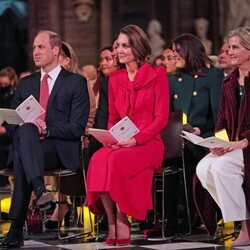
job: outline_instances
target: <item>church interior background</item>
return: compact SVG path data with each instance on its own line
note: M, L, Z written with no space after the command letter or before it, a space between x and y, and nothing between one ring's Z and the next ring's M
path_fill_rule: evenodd
M158 20L161 27L157 35L163 40L165 45L169 44L174 37L182 33L196 33L195 26L195 20L198 18L204 18L207 22L206 38L212 42L211 54L217 54L224 37L230 29L238 26L249 25L250 21L249 0L0 0L0 68L7 66L13 66L18 72L26 70L34 71L31 52L32 50L32 42L35 35L38 30L52 30L60 34L63 40L71 44L77 54L80 66L91 63L96 64L100 49L111 44L114 35L118 33L121 27L128 24L137 24L147 32L149 25L152 20Z

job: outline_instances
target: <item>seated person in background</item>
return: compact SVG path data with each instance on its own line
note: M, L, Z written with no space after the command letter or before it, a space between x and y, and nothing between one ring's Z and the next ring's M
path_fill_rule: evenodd
M230 141L230 147L212 149L210 153L199 162L196 172L199 179L203 187L207 190L221 210L224 222L233 221L241 221L242 226L238 237L232 244L233 246L250 245L250 212L249 214L250 202L249 190L250 184L250 148L249 144L250 140L250 45L250 27L240 27L229 32L228 37L230 64L236 69L225 78L223 83L220 108L216 127L216 131L226 128ZM199 196L196 196L196 202L206 227L208 222L211 223L211 221L208 217L207 209L204 211L201 210L199 204Z
M119 66L117 63L116 54L114 49L116 40L115 39L113 46L108 46L101 49L99 61L100 67L100 75L97 81L99 86L98 93L97 107L97 112L96 114L94 128L107 129L108 119L108 89L109 75L113 72L119 68ZM86 166L88 166L89 161L92 156L96 151L102 147L102 144L92 137L86 139L84 144L86 148L84 155Z
M94 95L94 93L93 90L98 77L97 74L97 68L93 65L86 65L82 67L82 69L81 74L87 79L88 85L88 89L89 87L92 91ZM97 106L97 101L99 100L95 100L96 104L96 108Z
M69 212L70 208L68 203L67 200L67 196L61 194L57 194L60 195L61 207L61 209L60 214L58 209L58 204L56 207L53 213L50 218L50 219L45 222L45 228L48 229L54 229L58 227L58 219L61 223L64 217L65 218L64 225L68 226L69 219L68 215L70 214ZM59 62L61 66L69 71L80 74L80 71L78 67L78 62L76 54L72 47L67 43L63 41L62 42L62 48L60 53ZM90 108L89 115L86 128L84 134L86 135L88 132L88 128L93 127L95 114L96 110L95 103L95 99L93 91L89 84L88 85L88 92L89 96ZM46 175L45 180L45 184L48 185L52 185L56 187L57 185L57 181L55 177L47 177Z
M29 71L23 71L21 72L20 72L19 76L19 80L20 80L24 77L29 75L32 73Z
M17 74L16 74L15 70L11 67L5 67L7 68L3 68L0 72L0 108L10 108L11 106L11 102L17 86L18 82ZM3 169L7 167L8 149L9 148L11 144L11 140L9 136L7 135L6 130L6 126L7 124L3 122L2 125L0 120L0 122L0 169ZM0 186L5 186L8 182L8 177L0 176ZM11 180L11 188L13 191L13 183Z
M226 76L234 70L234 68L231 64L230 57L228 53L229 49L228 42L224 42L224 43L221 48L218 57L218 67L222 69L224 73L224 76Z
M108 129L126 116L130 118L140 130L134 137L126 141L115 144L106 145L95 153L90 161L87 177L87 202L91 210L96 214L102 214L106 212L108 218L109 228L108 237L105 244L112 245L125 245L130 244L130 226L127 215L140 220L144 220L147 214L148 210L152 209L152 180L155 169L160 167L162 163L164 152L164 146L160 134L161 130L166 126L168 120L169 108L169 99L168 82L165 71L163 67L153 67L147 62L151 53L151 49L146 35L137 25L128 25L121 29L117 41L117 50L119 62L126 65L126 69L117 70L110 75L109 82L109 108Z
M79 148L81 135L85 129L87 123L89 111L89 100L86 80L80 75L64 70L59 64L59 57L61 49L61 40L57 33L50 31L40 31L36 36L33 43L33 58L36 66L42 70L21 79L13 99L11 107L14 109L32 94L40 103L46 111L34 121L18 125L8 125L7 130L12 139L11 163L13 163L15 184L14 189L9 216L12 222L7 236L0 245L1 248L19 248L24 244L23 239L23 228L32 191L35 192L37 203L41 210L45 210L49 208L49 204L52 198L52 193L46 191L43 179L44 169L58 168L62 166L75 172L81 171L80 154Z
M173 40L173 48L176 58L176 65L178 69L178 73L174 75L169 76L171 101L170 100L171 111L183 110L187 118L187 123L193 127L193 133L205 138L213 135L216 122L219 105L222 80L223 80L223 71L213 66L211 61L206 54L204 46L198 38L191 34L182 34ZM192 187L193 179L198 162L204 157L208 150L189 142L185 142L184 151L185 166L187 181L187 187L189 199L189 206L191 214L191 220L194 227L199 223L196 224L198 216L196 212L193 197L193 191ZM169 185L166 193L167 225L167 229L172 230L176 230L177 222L176 207L175 203L176 197L177 185ZM187 225L185 222L183 226L185 229ZM168 185L167 180L165 185Z
M209 57L211 60L214 67L219 67L219 57L216 55L210 55Z
M161 58L161 65L165 67L168 75L175 74L177 72L176 61L176 57L172 48L168 47L162 51Z
M161 55L160 55L156 57L153 62L153 65L158 66L160 66L162 63Z

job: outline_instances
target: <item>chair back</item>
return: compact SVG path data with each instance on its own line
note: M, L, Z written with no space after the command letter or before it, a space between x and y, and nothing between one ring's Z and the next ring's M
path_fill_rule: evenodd
M169 120L167 125L163 130L161 134L165 145L165 150L164 159L167 160L171 160L182 156L183 150L183 139L180 135L182 134L182 112L183 111L179 110L178 111L170 112L169 116Z
M76 173L71 175L65 176L62 175L60 179L60 193L70 196L80 197L85 196L86 196L85 186L84 182L84 178L83 173Z

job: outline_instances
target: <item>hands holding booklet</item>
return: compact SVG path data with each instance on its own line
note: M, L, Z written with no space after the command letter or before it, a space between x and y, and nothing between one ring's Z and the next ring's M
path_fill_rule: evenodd
M140 131L133 122L128 116L126 116L118 122L112 127L108 130L89 128L89 134L93 135L97 140L104 144L113 144L129 140L131 138Z
M37 119L40 115L44 113L45 111L43 108L35 98L31 95L18 106L15 110L11 109L8 109L0 108L0 121L3 120L10 124L14 124L18 125L22 123L28 122L32 122Z
M213 136L214 137L203 138L199 136L193 134L186 131L182 130L183 135L181 136L184 138L189 141L190 141L195 144L201 146L206 147L211 149L215 148L219 148L228 147L231 145L230 142L224 140Z

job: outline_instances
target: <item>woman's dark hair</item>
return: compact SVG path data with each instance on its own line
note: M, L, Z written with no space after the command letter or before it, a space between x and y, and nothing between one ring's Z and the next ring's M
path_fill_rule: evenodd
M106 50L109 50L111 53L113 50L112 46L105 46L107 47L103 47L100 51L100 53Z
M127 25L120 30L120 33L126 34L129 40L129 44L136 58L137 62L139 66L143 64L146 61L148 61L151 54L151 49L147 36L143 30L139 27L135 25Z
M0 76L3 77L8 77L10 79L11 83L12 86L16 87L18 83L18 77L14 68L10 67L6 67L0 70Z
M209 67L213 65L212 61L207 55L205 51L205 48L201 41L195 36L191 34L187 33L188 34L183 34L179 36L173 40L173 44L175 45L176 51L180 56L184 58L185 62L185 70L190 73L194 75L200 75L202 72L202 67Z

